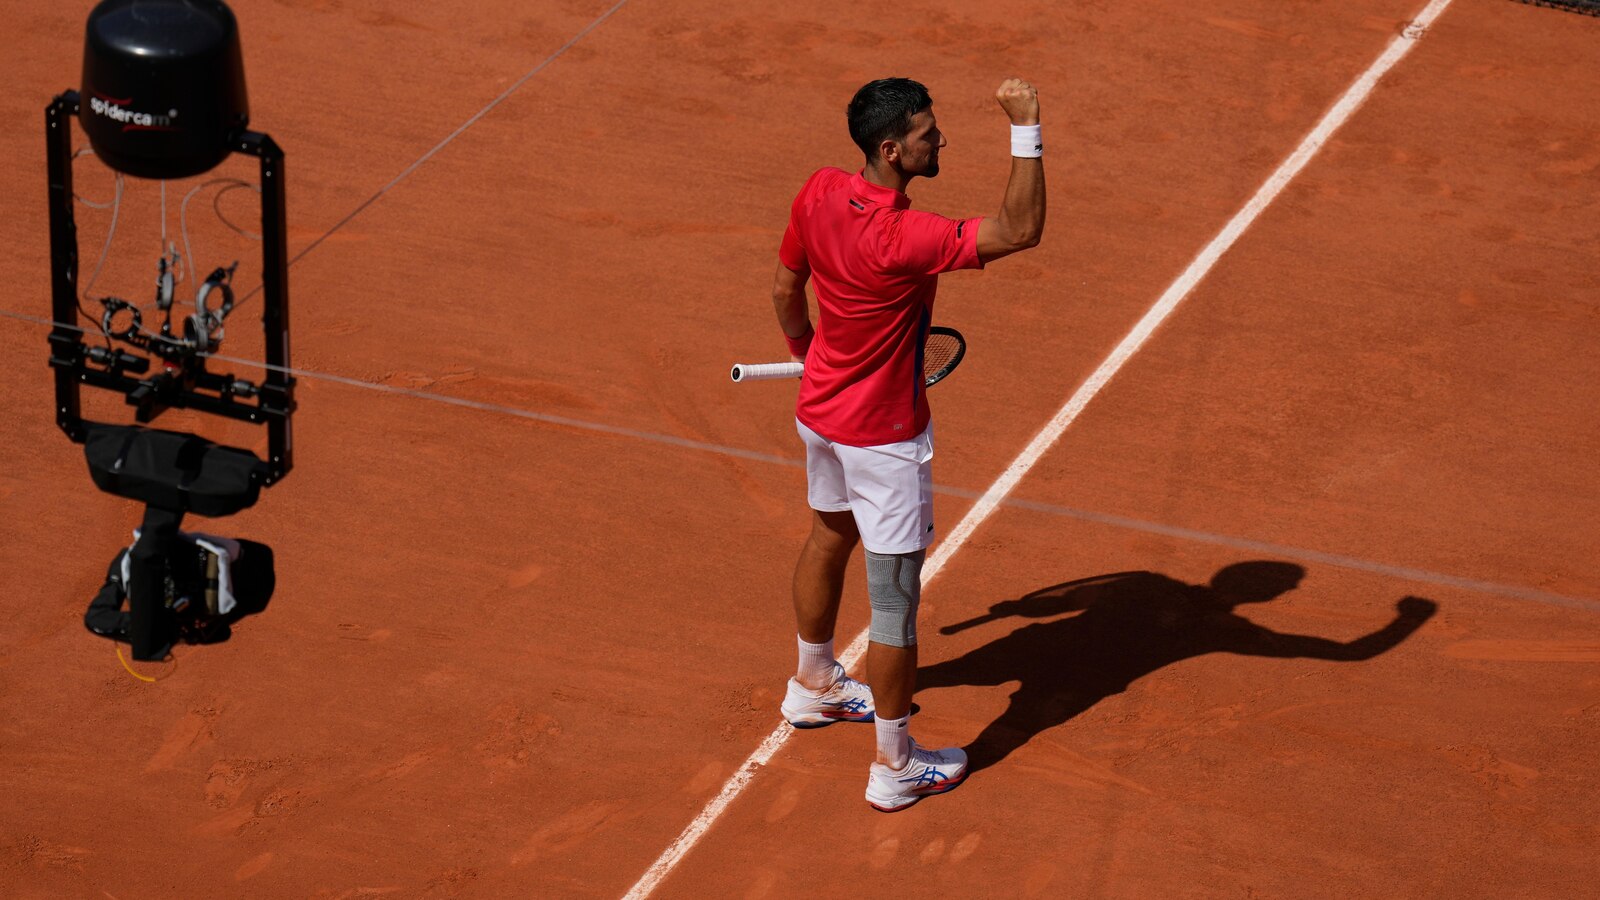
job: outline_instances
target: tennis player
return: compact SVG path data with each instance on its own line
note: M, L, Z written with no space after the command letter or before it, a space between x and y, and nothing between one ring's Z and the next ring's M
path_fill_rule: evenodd
M945 142L925 86L907 78L873 80L856 93L846 112L851 136L866 157L857 175L830 166L814 172L795 199L780 250L772 299L793 359L805 364L796 410L797 428L807 450L808 501L814 513L812 530L797 564L793 586L799 653L798 673L789 682L781 713L795 727L816 727L838 721L876 721L877 756L869 771L866 800L880 811L895 811L960 784L967 772L967 755L960 749L931 750L918 746L907 730L917 666L917 613L924 553L934 534L931 485L932 433L921 359L940 273L974 268L1039 243L1047 210L1037 92L1026 80L1006 79L995 95L1011 122L1011 171L1001 208L993 217L955 219L911 209L905 190L914 177L936 177ZM834 635L846 567L857 543L864 544L871 616L867 671L871 687L851 679L835 658ZM813 329L805 288L811 282L820 313Z

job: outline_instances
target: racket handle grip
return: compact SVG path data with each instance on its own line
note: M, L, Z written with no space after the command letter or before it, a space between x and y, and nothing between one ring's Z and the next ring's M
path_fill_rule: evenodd
M750 364L735 364L732 368L731 377L734 382L795 378L802 377L804 370L803 363L790 362L786 363Z

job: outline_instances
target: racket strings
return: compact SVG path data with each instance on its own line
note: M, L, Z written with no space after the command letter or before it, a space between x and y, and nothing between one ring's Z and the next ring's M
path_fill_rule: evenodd
M930 376L942 371L958 357L962 348L960 340L952 336L940 334L931 334L926 341L924 351L924 375Z

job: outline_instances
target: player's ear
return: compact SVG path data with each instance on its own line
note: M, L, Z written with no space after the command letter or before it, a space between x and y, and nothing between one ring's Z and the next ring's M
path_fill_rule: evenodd
M900 157L900 149L897 141L887 139L879 143L879 157L887 164L893 164L897 163Z

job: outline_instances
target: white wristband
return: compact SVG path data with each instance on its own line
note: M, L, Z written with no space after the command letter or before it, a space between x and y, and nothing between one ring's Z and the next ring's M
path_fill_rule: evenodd
M1041 126L1037 124L1033 125L1020 125L1012 124L1010 128L1012 149L1011 153L1012 157L1033 158L1041 158L1042 154Z

